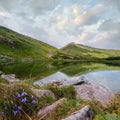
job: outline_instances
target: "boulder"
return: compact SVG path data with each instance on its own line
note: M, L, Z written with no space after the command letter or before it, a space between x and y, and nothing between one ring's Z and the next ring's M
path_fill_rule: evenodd
M64 119L62 120L93 120L94 114L93 110L92 109L88 104L87 106L86 106L80 110L77 111L71 114L71 115Z
M50 81L48 77L48 80L44 79L35 81L34 84L35 85L40 86L38 87L43 87L48 84L53 85L62 86L77 85L85 83L89 82L88 81L85 76L74 77L70 79L67 77L62 73L59 72L55 74L58 76L59 76L59 75L64 77L62 79L62 77L58 79L52 79L52 77ZM52 76L54 76L53 74ZM65 76L65 80L64 78Z
M56 86L63 85L63 81L61 80L62 81L58 80L60 81L54 80L52 80L50 84L53 85L58 85Z
M21 81L17 78L16 78L15 74L10 74L6 75L2 74L1 77L2 78L10 83L17 82Z
M42 118L46 117L46 116L51 114L52 112L56 112L55 111L60 104L65 100L67 99L65 98L63 98L59 100L53 103L53 104L39 110L38 115L38 117Z
M35 89L31 89L34 94L38 97L40 98L40 97L53 96L51 97L55 98L55 96L53 92L49 90L41 90Z
M98 101L104 106L108 105L107 104L110 100L110 99L114 97L114 94L108 89L102 86L91 83L85 83L83 84L74 86L77 92L77 95L78 99L79 97L83 99L93 100L97 100Z

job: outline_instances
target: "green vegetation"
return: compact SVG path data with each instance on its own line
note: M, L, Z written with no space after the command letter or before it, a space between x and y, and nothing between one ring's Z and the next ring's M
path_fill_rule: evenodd
M78 61L80 62L68 62L65 64L57 64L57 65L51 62L28 62L13 64L8 65L4 65L0 66L0 71L3 71L3 73L8 74L14 74L19 78L22 80L24 80L29 83L31 82L32 83L36 80L42 79L55 73L59 71L68 75L69 76L77 76L88 73L89 72L94 72L104 70L120 70L120 68L118 64L116 66L112 66L110 63L104 64L100 63L86 62L82 62Z
M117 66L114 66L106 64L99 63L87 62L75 62L77 63L72 63L64 65L60 70L62 72L68 75L69 76L77 76L91 72L94 72L104 70L120 70L120 68L117 64Z
M1 61L3 62L10 61L10 60L14 61L14 59L25 61L25 60L29 60L31 61L35 59L46 59L52 57L55 53L57 49L47 44L42 42L26 36L24 35L19 34L13 31L3 27L0 27L0 63Z
M74 87L72 86L59 87L57 86L48 85L44 88L50 90L54 93L56 98L59 99L64 97L68 99L75 99L76 97L76 92Z
M99 102L94 100L92 101L84 100L80 99L76 99L76 92L73 86L61 87L48 85L43 88L38 88L38 86L32 86L34 81L34 80L41 79L56 72L56 71L60 71L70 76L76 76L87 73L92 71L112 69L112 70L116 70L120 69L119 67L120 63L120 50L106 50L94 48L73 43L71 43L59 50L47 44L29 37L25 36L3 27L0 27L0 63L10 63L22 61L22 63L0 66L0 71L6 74L16 74L16 76L24 81L24 82L9 84L3 79L0 78L0 120L38 120L37 116L37 112L42 108L46 106L51 104L57 100L64 97L68 100L63 101L53 114L44 119L47 120L59 120L67 116L76 111L89 104L95 112L95 116L94 120L120 120L120 96L119 94L110 102L105 109ZM35 96L32 92L31 88L35 88L42 89L46 89L50 90L55 94L55 98L50 96L39 98ZM81 62L84 61L94 61L94 63L90 62ZM41 60L40 61L34 62L36 60ZM48 60L53 62L51 64ZM30 61L27 63L24 61ZM114 67L111 65L117 65ZM48 61L46 62L40 62L43 61ZM101 62L99 64L96 62Z
M68 99L64 101L63 101L61 105L60 103L60 105L57 109L55 113L50 116L50 119L51 120L60 120L68 116L72 113L78 110L79 110L85 106L89 104L91 105L93 110L94 110L95 114L96 114L100 113L104 111L104 107L102 107L100 103L96 101L93 100L92 102L90 101L79 99L74 99L70 100L72 99ZM49 120L49 119L45 119L48 120Z
M0 84L0 118L1 116L0 120L30 120L37 115L38 110L54 102L56 100L50 96L39 98L34 95L31 90L31 86L27 84L21 83L15 83L10 85L4 84Z
M72 113L76 111L89 104L92 108L95 114L94 120L119 120L120 116L120 97L119 93L114 99L110 101L107 107L105 108L97 101L93 100L93 101L79 99L77 98L76 100L76 94L75 89L71 86L64 87L52 86L49 85L41 89L48 89L55 93L56 99L51 97L52 96L48 96L40 98L36 97L35 94L32 93L31 88L35 88L34 87L29 85L22 82L21 83L5 84L1 84L0 82L0 120L10 120L38 120L37 113L40 110L38 109L44 108L44 107L53 103L57 100L63 97L67 98L67 100L64 100L57 108L53 113L47 116L43 116L43 120L58 120L62 119L66 117Z
M117 94L115 98L110 101L107 107L106 109L105 107L105 111L101 113L99 113L96 115L94 120L120 120L120 94Z
M71 43L61 49L63 51L69 54L71 54L71 56L75 56L80 59L82 60L93 61L97 60L97 59L101 60L99 59L104 59L110 57L114 58L115 56L115 60L118 55L120 59L120 50L108 50L95 48L82 45L73 43Z
M59 63L69 62L73 62L77 60L84 61L96 61L111 60L115 59L120 60L120 50L106 50L94 48L86 46L73 43L71 43L61 49L58 49L47 44L43 42L37 40L15 32L4 27L0 27L0 63L12 62L19 61L29 61L40 60L44 60L48 59L54 61L61 62Z
M79 110L84 107L84 106L89 104L92 108L94 112L95 115L94 120L119 120L120 116L120 98L116 100L117 104L116 103L116 108L114 108L113 102L116 98L117 96L110 102L113 104L108 105L106 108L101 105L98 101L93 100L93 101L78 99L68 99L62 102L62 104L60 104L60 106L55 110L57 111L53 113L46 117L44 120L60 120L68 116L72 113L78 110ZM109 106L110 107L112 108L110 112L109 110Z
M0 70L4 72L6 74L16 74L16 76L22 80L28 80L26 81L30 80L34 82L33 80L41 79L50 75L54 73L58 70L57 66L53 66L50 62L45 63L47 62L34 62L36 63L32 62L25 62L21 63L7 65L4 65L0 66Z
M98 116L97 114L94 120L120 120L120 115L114 114L99 114Z

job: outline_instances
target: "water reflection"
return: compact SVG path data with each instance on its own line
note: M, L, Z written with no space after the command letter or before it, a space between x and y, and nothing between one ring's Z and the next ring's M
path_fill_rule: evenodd
M76 76L72 77L65 74L61 72L58 72L54 74L42 79L35 82L35 84L42 86L43 85L48 84L55 80L57 81L61 81L65 84L74 82L75 79L75 81L79 81L80 78L81 80L81 76L84 76L84 80L86 80L95 84L98 84L103 86L111 90L117 92L115 91L120 91L120 70L114 71L110 70L112 71L104 71L106 70L103 71L91 72L87 74L83 74L79 76Z
M35 63L23 63L13 64L5 66L0 66L0 71L2 71L6 74L17 74L15 75L21 79L21 80L28 79L34 80L41 79L50 75L56 72L58 68L56 67L58 66L54 66L50 63L41 62L37 62Z
M79 79L81 75L85 76L86 79L97 84L100 84L104 86L108 87L112 90L119 90L120 88L120 66L110 66L105 64L97 63L92 63L86 62L88 63L83 62L75 63L60 65L56 65L50 62L36 62L34 63L23 63L8 65L0 66L0 71L2 71L6 74L15 74L22 80L26 79L29 80L33 80L37 82L42 81L46 83L48 83L52 80L57 80L57 81L61 80L65 82L71 82L75 80L79 80Z
M113 70L109 71L104 71L92 72L85 75L88 80L97 84L99 84L108 88L112 90L113 91L120 91L120 70L111 71Z

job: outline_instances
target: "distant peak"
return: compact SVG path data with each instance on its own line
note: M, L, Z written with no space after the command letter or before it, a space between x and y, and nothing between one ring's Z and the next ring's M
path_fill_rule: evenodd
M71 44L75 44L75 42L71 42Z

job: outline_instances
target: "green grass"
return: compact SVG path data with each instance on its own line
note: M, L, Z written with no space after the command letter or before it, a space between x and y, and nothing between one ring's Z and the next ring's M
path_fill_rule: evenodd
M78 44L72 43L69 44L61 49L63 51L69 54L71 54L71 56L75 56L79 58L80 59L84 59L84 61L86 57L86 60L102 59L104 58L113 57L120 56L120 50L112 50L100 49L86 46Z
M1 58L3 62L5 58L6 59L12 59L16 58L17 60L21 59L23 60L30 59L28 60L37 59L45 59L51 57L55 53L57 49L56 48L51 46L47 44L32 38L28 37L24 35L22 35L6 28L2 27L0 27L0 58Z
M56 99L59 99L64 97L68 99L75 99L76 97L76 92L74 87L72 86L66 86L62 87L50 85L47 85L47 87L46 85L44 89L47 89L52 91L55 95Z
M97 114L94 120L120 120L120 114L99 114L98 116Z

